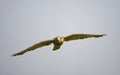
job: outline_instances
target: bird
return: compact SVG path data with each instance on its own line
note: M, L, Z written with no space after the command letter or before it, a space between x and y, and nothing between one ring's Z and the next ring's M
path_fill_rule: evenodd
M58 36L52 39L47 40L43 41L41 41L23 50L19 52L12 55L13 56L17 56L22 55L27 52L31 51L44 46L49 46L47 45L53 44L54 45L53 50L54 51L59 50L57 49L61 49L60 48L64 42L68 42L69 41L82 39L93 38L97 38L105 36L107 34L90 34L76 33L78 34L73 34L66 36Z

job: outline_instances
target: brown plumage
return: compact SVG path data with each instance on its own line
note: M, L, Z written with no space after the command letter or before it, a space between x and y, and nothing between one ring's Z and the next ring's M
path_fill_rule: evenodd
M22 55L27 52L30 51L34 50L40 47L47 46L53 43L54 47L53 46L53 51L58 50L64 42L75 40L81 39L92 38L98 38L106 35L104 34L71 34L73 35L69 35L64 37L65 36L60 36L56 37L53 39L43 41L35 44L29 47L24 50L14 54L12 56Z

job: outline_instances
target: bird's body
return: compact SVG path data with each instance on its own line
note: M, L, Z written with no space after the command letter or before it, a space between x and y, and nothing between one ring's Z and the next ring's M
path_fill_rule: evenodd
M58 50L65 41L67 42L68 41L81 39L92 38L92 37L97 38L104 36L106 34L100 34L102 35L98 34L71 34L73 35L64 36L66 37L60 36L53 38L55 39L47 40L43 41L35 44L29 47L24 50L17 53L13 54L13 56L22 55L27 52L30 51L35 50L35 49L43 46L47 46L53 43L54 47L53 46L53 51Z
M64 37L59 36L55 38L54 39L54 43L53 41L54 46L53 50L55 51L56 50L60 48L60 47L64 42Z

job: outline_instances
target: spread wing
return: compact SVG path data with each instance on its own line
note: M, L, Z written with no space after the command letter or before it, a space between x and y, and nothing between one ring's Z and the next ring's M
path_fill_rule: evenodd
M98 34L74 34L64 37L64 41L68 41L81 39L92 38L98 38L104 36L106 34L100 34L102 35Z
M30 51L35 50L37 48L50 45L52 42L53 44L53 40L45 40L47 41L43 41L35 44L29 47L24 50L14 54L12 56L22 55L27 52Z

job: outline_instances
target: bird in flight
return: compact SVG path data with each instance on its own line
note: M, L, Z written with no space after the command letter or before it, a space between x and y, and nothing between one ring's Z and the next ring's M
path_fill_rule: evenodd
M23 55L25 53L29 51L35 50L36 49L40 47L47 46L51 44L53 44L54 45L53 50L54 51L58 50L64 42L68 42L69 41L81 39L92 38L98 38L106 35L104 34L84 34L80 33L82 34L73 34L66 36L58 36L52 39L39 42L21 51L12 55L13 56Z

